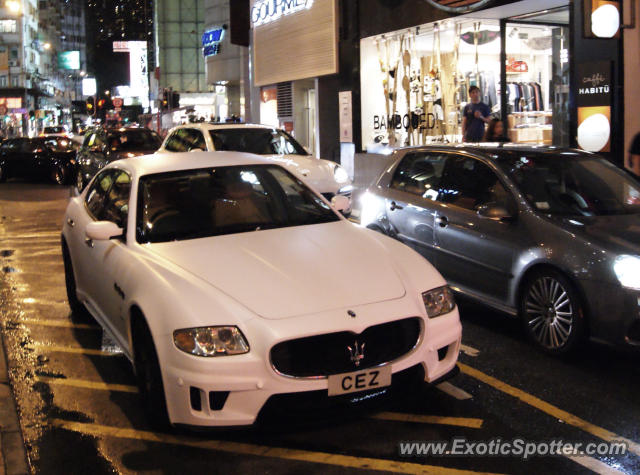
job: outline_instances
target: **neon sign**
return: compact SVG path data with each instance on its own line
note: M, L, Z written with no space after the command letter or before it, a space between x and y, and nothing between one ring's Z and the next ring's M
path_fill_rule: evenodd
M221 27L217 27L210 30L205 31L202 36L202 41L203 53L204 57L220 54L220 44L224 37L225 26Z
M312 8L313 0L256 0L251 11L251 20L254 27L275 21L286 15L292 14L303 10Z

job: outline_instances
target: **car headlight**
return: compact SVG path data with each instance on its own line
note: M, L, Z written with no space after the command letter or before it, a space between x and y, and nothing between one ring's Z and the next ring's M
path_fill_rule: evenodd
M625 287L636 290L640 290L640 258L636 256L626 255L619 255L614 262L614 271L619 281L623 287Z
M349 180L349 176L345 169L339 165L336 165L334 169L334 178L337 183L344 183L348 181Z
M453 293L448 286L444 286L429 291L423 292L422 296L426 311L429 318L433 318L451 312L456 306Z
M202 327L176 330L173 334L174 342L177 348L185 352L198 356L210 357L217 356L233 355L247 353L249 350L249 345L240 330L234 326L215 326L211 327Z

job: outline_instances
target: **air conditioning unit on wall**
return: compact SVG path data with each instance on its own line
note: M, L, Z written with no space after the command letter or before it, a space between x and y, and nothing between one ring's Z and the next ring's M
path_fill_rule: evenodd
M18 60L16 59L12 59L8 61L8 63L10 67L14 67L18 66Z

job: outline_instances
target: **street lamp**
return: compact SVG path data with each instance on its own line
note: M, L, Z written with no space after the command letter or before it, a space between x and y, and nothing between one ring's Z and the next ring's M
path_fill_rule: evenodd
M19 2L15 0L7 0L5 4L6 8L8 8L10 12L15 13L19 13L21 7L20 6L20 2Z

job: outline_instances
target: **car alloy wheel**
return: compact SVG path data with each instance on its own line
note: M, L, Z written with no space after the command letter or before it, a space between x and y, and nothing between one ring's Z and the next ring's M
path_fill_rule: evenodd
M84 181L81 172L78 172L76 178L76 186L79 192L83 192L82 191L84 187Z
M4 182L6 179L6 172L5 167L4 165L0 163L0 182Z
M62 250L65 278L66 290L69 306L73 315L78 318L84 320L88 318L88 313L81 301L77 298L75 278L74 272L67 244L63 238L62 246Z
M51 176L53 182L59 185L63 185L65 183L66 175L64 168L60 166L57 166L53 168Z
M522 293L520 311L526 331L531 339L545 351L552 354L566 353L575 347L581 339L584 327L584 318L580 300L574 288L568 280L558 272L551 270L547 270L536 273L528 280Z
M169 426L169 421L161 373L157 354L151 333L143 317L141 316L134 321L133 325L134 365L139 389L148 418L151 424L160 429L165 428Z

